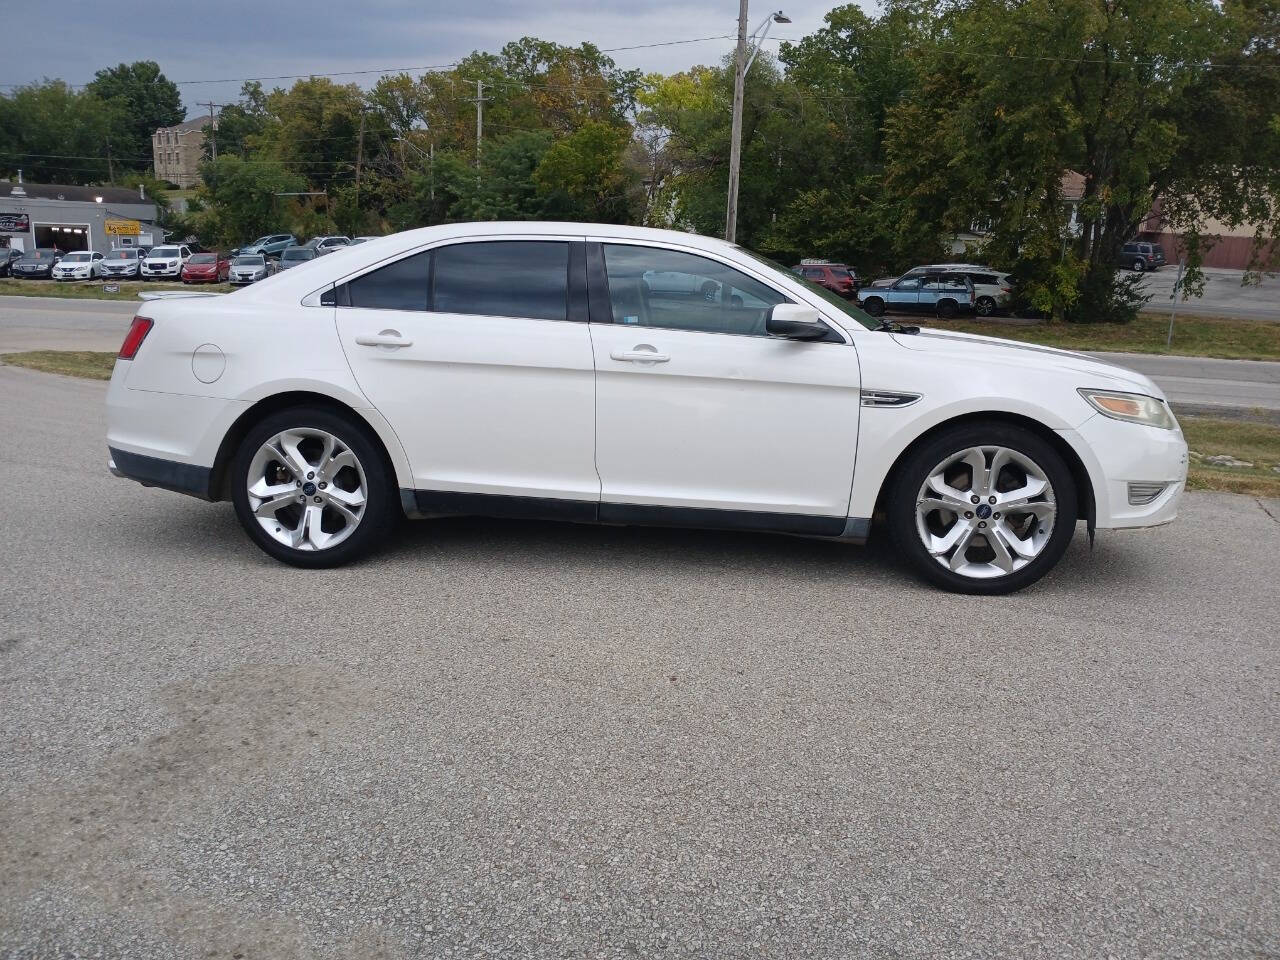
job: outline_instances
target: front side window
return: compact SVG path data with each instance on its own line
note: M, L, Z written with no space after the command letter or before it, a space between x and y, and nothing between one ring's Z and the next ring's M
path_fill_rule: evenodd
M436 312L558 320L567 320L569 247L565 242L541 241L493 241L456 244L435 249L434 255L431 309Z
M604 244L604 255L614 323L704 332L766 336L765 323L771 307L788 300L784 295L735 269L711 259L679 251L617 244Z
M919 289L921 282L921 278L916 275L911 277L906 277L900 280L894 285L895 289L911 291Z

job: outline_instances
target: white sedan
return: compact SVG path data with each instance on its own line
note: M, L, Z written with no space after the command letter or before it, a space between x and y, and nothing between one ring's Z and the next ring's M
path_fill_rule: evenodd
M1141 374L1064 351L878 322L848 303L737 246L686 233L586 224L480 223L429 227L369 241L314 260L225 297L148 301L126 335L107 395L111 471L142 483L232 503L249 537L271 556L305 568L342 564L378 546L394 520L462 514L771 531L862 543L878 517L917 572L945 589L994 594L1028 586L1056 565L1081 521L1093 529L1151 527L1174 519L1187 468L1187 446L1161 391ZM653 284L650 278L679 276L689 282Z
M63 281L92 279L100 276L100 264L104 256L101 252L82 251L65 254L60 261L51 270L52 279Z

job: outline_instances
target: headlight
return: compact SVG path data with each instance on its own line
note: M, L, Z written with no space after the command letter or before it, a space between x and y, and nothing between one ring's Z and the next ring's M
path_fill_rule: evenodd
M1166 404L1155 398L1141 394L1080 388L1078 392L1091 406L1104 415L1119 420L1171 430L1176 428L1177 424Z

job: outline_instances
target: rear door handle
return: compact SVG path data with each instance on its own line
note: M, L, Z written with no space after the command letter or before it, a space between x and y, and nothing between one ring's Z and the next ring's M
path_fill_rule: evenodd
M394 349L411 346L413 341L402 337L398 331L392 330L384 330L376 335L360 335L355 338L356 344L364 346L381 347Z
M670 361L670 356L658 353L651 347L646 348L638 347L632 350L616 350L611 352L611 358L618 361L637 362L647 362L658 363Z

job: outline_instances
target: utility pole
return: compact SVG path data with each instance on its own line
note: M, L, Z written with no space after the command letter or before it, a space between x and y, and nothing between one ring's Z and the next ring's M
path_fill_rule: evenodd
M221 107L225 105L210 102L197 102L196 106L208 107L209 110L210 126L211 159L216 161L217 157L216 128L215 107Z
M366 112L362 106L360 117L357 158L355 168L355 196L357 211L359 207L359 199L363 152L363 144L366 120Z
M110 139L107 139L106 146L108 169L108 178L109 182L114 183L113 161L112 159Z
M476 153L475 164L478 172L481 166L483 129L483 102L488 98L484 97L484 84L483 80L476 80L476 96L474 101L476 105Z
M725 234L725 239L732 243L736 238L738 186L741 158L741 139L747 36L748 0L740 0L735 58L734 90L731 135L731 146Z

